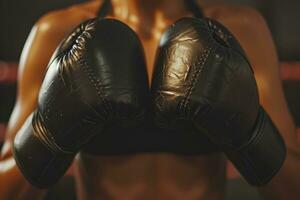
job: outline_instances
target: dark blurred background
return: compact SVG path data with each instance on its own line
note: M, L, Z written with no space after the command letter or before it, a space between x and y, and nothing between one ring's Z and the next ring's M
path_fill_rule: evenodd
M15 100L17 72L19 57L26 39L34 23L44 14L50 11L66 7L73 4L84 2L84 0L28 0L24 1L16 0L0 0L0 22L1 26L0 37L0 144L3 140L6 124L8 120ZM300 26L300 0L294 0L206 0L210 2L215 2L241 4L250 6L258 10L265 18L271 30L277 49L281 65L281 75L283 82L285 94L289 105L290 110L298 127L300 127ZM247 199L252 200L259 199L257 192L242 180L233 175L235 173L229 171L230 179L228 186L228 199ZM67 192L56 192L59 191L73 191L73 179L69 177L52 189L47 199L68 199L63 196ZM71 200L76 197L72 194Z

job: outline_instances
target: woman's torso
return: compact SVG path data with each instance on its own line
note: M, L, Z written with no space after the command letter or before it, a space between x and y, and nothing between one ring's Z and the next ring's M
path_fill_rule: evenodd
M223 199L225 184L225 160L223 156L218 153L198 155L179 154L167 152L163 153L155 152L147 152L124 155L92 155L88 152L94 151L89 149L82 152L76 157L75 168L77 190L79 199L107 199L123 199L133 200L137 199L150 200L156 199L171 200L182 199L188 200L201 199L219 200ZM144 48L147 63L147 67L150 80L152 73L156 50L160 37L165 29L170 25L170 22L165 23L165 26L159 27L156 32L157 35L152 37L145 36L129 21L113 16L107 16L116 18L122 21L134 29L140 38ZM95 17L98 15L98 11L101 1L93 1L87 3L75 6L68 10L68 14ZM213 6L203 7L204 13L209 16L215 13L219 16ZM75 18L71 24L76 24L78 19L78 24L89 17ZM105 144L111 144L111 149L115 148L112 140L113 136L110 142L103 140L98 142ZM189 12L187 16L192 16ZM75 27L70 27L70 31ZM173 22L178 20L174 18Z

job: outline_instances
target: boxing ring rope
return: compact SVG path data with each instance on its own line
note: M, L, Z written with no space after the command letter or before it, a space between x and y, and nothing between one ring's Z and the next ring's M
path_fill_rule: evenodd
M294 81L300 81L300 61L296 62L282 62L280 65L280 73L281 79L285 81L285 80Z
M0 84L9 83L15 83L17 80L17 78L18 64L14 62L6 62L0 61Z

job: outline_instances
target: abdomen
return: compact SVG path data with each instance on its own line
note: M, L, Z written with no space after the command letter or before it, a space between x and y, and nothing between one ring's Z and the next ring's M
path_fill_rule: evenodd
M91 200L95 199L114 200L154 200L152 199L163 200L197 200L202 199L219 200L223 199L225 183L225 161L220 154L215 154L203 156L180 156L172 154L138 154L127 156L93 156L81 153L76 160L76 177L78 196L80 200L90 199Z

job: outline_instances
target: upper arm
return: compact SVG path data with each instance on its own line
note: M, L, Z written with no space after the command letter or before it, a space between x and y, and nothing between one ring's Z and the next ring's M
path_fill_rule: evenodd
M57 21L57 15L49 14L39 20L32 29L23 49L20 60L17 84L17 96L15 105L11 116L8 125L5 142L2 152L4 158L11 155L11 147L13 139L17 132L21 127L25 120L36 107L39 90L45 74L48 63L53 53L58 45L67 34L74 28L70 23L65 26L60 25Z
M31 186L24 178L21 174L12 156L12 143L16 134L32 111L36 108L38 95L46 70L49 61L56 48L65 36L66 36L82 21L87 18L77 12L66 13L65 11L61 12L56 12L48 14L39 20L33 28L26 42L21 56L17 84L17 97L15 106L9 122L4 145L2 149L0 160L0 182L0 186L6 186L1 188L0 195L0 199L41 199L44 193L44 190L39 190Z
M254 74L257 82L260 99L261 104L270 116L283 136L288 147L293 148L297 148L295 127L284 96L282 85L279 72L279 63L274 43L271 34L263 17L256 11L250 8L240 7L238 12L236 12L230 17L219 20L233 33L238 40L245 51L254 71Z

